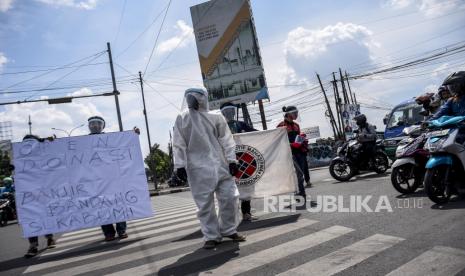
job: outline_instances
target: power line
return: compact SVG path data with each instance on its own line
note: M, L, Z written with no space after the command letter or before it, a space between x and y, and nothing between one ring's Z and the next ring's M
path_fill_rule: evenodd
M82 65L77 65L79 66L70 66L47 69L29 70L25 71L7 72L0 73L0 75L10 75L25 74L38 72L51 71L56 70L60 70L78 67ZM100 63L95 63L84 65L87 66L92 66L106 64L109 62L98 62Z
M63 79L77 71L83 67L84 66L80 66L69 72L52 82L44 88L48 88L57 83ZM104 54L106 53L104 52L102 52L102 53L96 56L92 59L83 65L89 64L91 62L95 60ZM37 93L34 94L26 98L25 101L37 95Z
M168 7L168 5L166 5L165 8L162 9L159 14L156 15L156 16L148 26L140 33L137 36L131 43L129 43L127 47L117 54L117 58L121 56L122 55L134 45L158 20L158 19Z
M155 92L160 96L167 102L176 109L179 110L180 110L179 108L166 97L160 92L156 89L149 83L143 79L142 81L148 86ZM116 65L125 71L130 74L132 74L129 70L122 66L116 63L115 63Z
M160 26L160 27L156 36L155 42L153 46L152 50L147 63L144 70L144 74L143 74L145 77L145 74L153 56L155 50L158 42L159 36L164 25L165 20L170 6L172 0L169 0L168 6L166 10Z
M123 17L124 15L127 2L127 0L124 0L123 6L122 9L120 16L118 25L116 34L114 40L113 39L114 43L112 44L116 44L116 42L118 38L120 31L123 19Z
M13 84L1 90L7 90L11 88L22 84L38 78L42 77L51 73L57 70L61 70L64 67L68 67L93 57L101 55L101 54L107 52L105 51L101 51L101 52L82 58L74 62L64 65L60 67L54 68L53 70L37 75L34 76L30 78Z

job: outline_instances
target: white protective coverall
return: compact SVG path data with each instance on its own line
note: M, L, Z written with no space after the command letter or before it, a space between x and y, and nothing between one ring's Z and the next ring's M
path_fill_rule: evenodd
M177 117L174 129L173 141L174 163L175 169L186 168L188 180L194 200L198 208L197 215L201 224L201 229L205 240L221 241L222 237L236 233L238 203L239 193L234 179L229 170L229 163L237 162L235 152L235 142L228 126L222 114L213 114L208 111L208 93L203 89L192 88L185 91L185 101L188 94L194 95L199 103L199 110L183 108L183 112ZM219 206L218 217L215 209L214 197L215 193Z

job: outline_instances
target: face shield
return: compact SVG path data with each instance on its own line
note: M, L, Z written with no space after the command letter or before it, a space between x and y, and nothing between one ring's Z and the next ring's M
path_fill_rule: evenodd
M207 112L209 111L208 102L208 95L207 91L201 88L191 88L185 91L185 95L182 106L182 112L192 109L197 110L203 112Z
M284 112L284 117L291 121L293 121L300 122L300 118L299 115L298 117L299 113L297 109L293 110L289 110L291 111Z
M102 133L105 126L105 122L103 120L99 119L91 119L88 123L89 130L91 134L98 134Z
M221 109L221 111L223 115L229 123L230 120L231 121L235 121L236 119L236 107L232 106L226 106Z
M451 94L455 96L459 96L463 94L465 94L465 91L462 91L463 87L462 85L458 84L452 84L450 85L446 85L447 89Z

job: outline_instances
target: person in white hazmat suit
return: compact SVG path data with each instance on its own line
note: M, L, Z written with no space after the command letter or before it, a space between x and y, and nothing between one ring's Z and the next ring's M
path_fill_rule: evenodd
M195 202L198 208L198 216L205 241L204 249L213 249L220 243L223 237L229 238L236 242L245 241L245 237L237 233L237 218L239 193L233 176L238 172L235 150L235 142L226 121L222 115L210 113L208 106L208 94L206 90L199 88L189 88L185 93L182 113L177 117L174 128L173 142L174 164L178 177L188 181ZM215 194L220 208L217 216L214 200Z

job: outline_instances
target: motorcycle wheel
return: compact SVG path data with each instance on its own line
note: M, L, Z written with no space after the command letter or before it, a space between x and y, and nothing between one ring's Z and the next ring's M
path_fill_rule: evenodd
M389 162L387 157L386 154L380 152L376 152L378 153L375 153L374 162L374 170L377 174L381 174L386 172L389 167Z
M415 176L415 166L412 164L405 164L398 167L393 168L391 175L391 181L394 188L400 193L405 194L409 194L415 192L419 186L421 181L418 180Z
M449 166L445 165L441 165L427 170L425 176L424 187L425 185L425 191L428 197L434 202L438 204L443 204L448 202L451 196L450 190L447 187L445 176L446 171Z
M350 180L354 174L354 168L345 162L341 160L333 160L330 165L329 170L332 177L337 180L342 182L346 182Z

